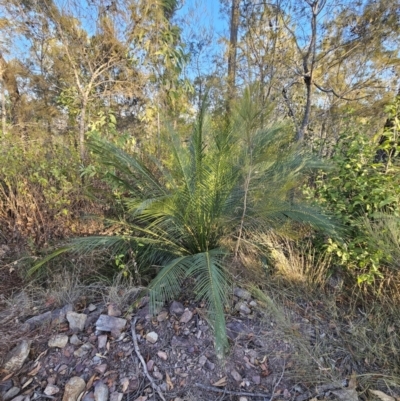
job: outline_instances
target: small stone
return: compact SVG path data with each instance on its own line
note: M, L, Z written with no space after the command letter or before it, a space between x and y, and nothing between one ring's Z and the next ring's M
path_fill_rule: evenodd
M233 377L235 381L240 382L242 381L242 377L241 376L236 370L232 370L231 372L231 376Z
M193 314L190 310L186 308L180 319L180 323L187 323L192 319L193 315Z
M74 345L78 345L77 346L82 344L82 342L78 337L76 334L73 334L70 339L70 343Z
M157 319L158 320L156 321L161 322L165 321L168 317L168 312L166 311L162 311L158 314Z
M68 369L68 365L64 364L60 366L58 370L58 373L62 375L66 374Z
M207 360L205 364L205 366L208 370L213 371L215 368L215 364L208 360Z
M166 353L162 351L158 351L157 353L158 357L164 361L165 361L169 358L168 357Z
M256 301L252 300L253 301L249 302L249 305L254 308L254 307L258 307L256 306L258 305Z
M97 321L96 322L96 330L109 332L116 331L120 331L125 328L127 321L124 319L116 317L105 315L100 315Z
M18 387L12 387L4 394L3 399L5 401L11 400L13 398L20 392L20 388Z
M158 338L158 334L155 332L151 332L146 335L146 339L149 343L153 344L157 342Z
M31 341L23 340L21 343L10 351L5 358L6 362L3 367L5 371L14 372L20 369L23 365L29 354L30 350Z
M50 324L52 317L52 315L50 311L41 314L33 317L25 321L24 325L23 326L24 331L28 330L32 330L38 327L48 324Z
M226 325L227 329L227 335L231 340L235 340L240 334L244 334L248 333L248 329L242 322L238 321L233 321L231 322L230 322Z
M62 401L76 401L81 393L85 390L86 386L86 385L85 381L81 378L77 376L73 376L75 377L70 378L66 384L65 387L64 395L63 396Z
M122 313L119 307L114 303L110 303L108 306L108 315L110 316L117 317L122 315Z
M93 304L92 303L88 305L88 311L91 312L92 312L98 308Z
M158 380L162 380L163 378L163 374L161 372L157 371L155 372L153 372L153 377Z
M60 391L59 387L56 386L52 384L47 384L46 388L44 390L44 394L51 396L58 393Z
M247 291L243 289L236 287L234 290L234 295L242 299L247 300L251 299L251 294Z
M51 326L53 327L63 323L66 322L66 314L69 312L73 311L73 306L72 304L68 304L63 307L64 308L58 309L57 309L51 312Z
M207 361L207 357L203 355L199 358L199 364L200 366L204 366L205 365Z
M88 354L89 351L91 351L93 346L89 343L85 343L87 344L84 344L79 348L75 351L74 352L74 356L78 358L81 358Z
M184 307L182 303L175 301L173 301L170 307L170 314L173 315L181 315L184 311Z
M16 397L11 400L12 401L24 401L24 400L27 396L29 400L30 397L29 396L21 395L20 395Z
M259 385L261 382L261 377L257 375L255 376L253 376L252 379L253 383L257 385Z
M110 394L110 401L122 401L123 395L122 393L114 392Z
M251 312L250 308L243 302L240 302L236 304L235 309L240 312L246 315L250 314Z
M82 401L94 401L94 394L92 391L88 393L83 397Z
M82 331L84 330L85 324L87 318L87 314L81 314L71 311L66 313L66 317L69 324L71 330Z
M146 364L147 366L147 370L150 372L152 372L154 367L154 362L151 358Z
M240 397L239 400L240 401L248 401L248 398L244 397Z
M95 401L106 401L108 400L109 390L107 385L101 381L98 381L95 386L94 395Z
M106 336L108 335L102 335L98 336L98 348L101 349L106 347L108 337Z
M107 369L107 364L100 364L98 365L93 369L97 372L101 374L104 374Z
M48 346L51 348L56 348L54 347L63 348L67 345L68 341L68 337L67 335L59 334L51 337L48 342Z

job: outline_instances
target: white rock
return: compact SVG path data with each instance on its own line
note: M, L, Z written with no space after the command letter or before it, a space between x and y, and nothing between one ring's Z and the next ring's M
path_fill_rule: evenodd
M146 335L146 340L151 343L153 344L157 342L158 340L158 334L155 332L151 332Z
M124 319L116 317L105 315L100 315L97 321L96 322L96 330L105 331L110 332L114 330L116 331L120 331L125 328L127 321Z
M180 323L187 323L192 319L193 315L193 314L190 310L186 308L180 319Z
M77 401L78 398L80 394L84 391L86 387L86 383L85 382L82 378L76 376L69 379L65 386L65 389L62 401Z
M54 347L63 348L67 345L68 341L68 335L58 334L51 337L48 342L48 346L51 348L56 348Z
M6 362L2 368L7 371L14 372L20 369L23 365L29 354L30 350L31 341L23 340L21 343L10 351L5 358Z
M243 289L236 287L234 290L234 295L242 299L247 300L251 299L251 294L247 291Z
M87 318L87 314L81 314L71 311L66 313L66 317L69 324L71 330L82 331L84 330L85 323Z
M44 392L45 395L51 396L58 393L60 391L59 387L56 386L51 384L48 384L45 389Z
M99 336L98 337L98 348L101 349L106 347L107 341L107 335L101 335Z
M157 354L159 358L165 361L168 359L168 355L163 351L158 351Z
M123 395L122 393L114 392L115 393L111 393L110 397L110 401L122 401Z
M93 346L89 343L85 343L87 344L84 344L79 348L75 351L74 352L74 356L78 358L84 357L84 356L88 354L88 352L92 350Z
M88 308L89 312L94 312L92 311L96 310L97 307L93 304L91 304L93 303L89 304Z

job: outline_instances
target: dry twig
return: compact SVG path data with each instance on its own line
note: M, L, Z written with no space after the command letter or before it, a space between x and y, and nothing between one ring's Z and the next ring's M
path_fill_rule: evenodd
M166 401L161 390L149 373L148 374L147 366L140 352L137 340L135 329L136 324L137 320L137 317L135 317L132 322L131 325L131 330L134 347L136 354L141 362L142 366L143 366L143 370L147 378L150 382L152 387L158 394L163 401Z

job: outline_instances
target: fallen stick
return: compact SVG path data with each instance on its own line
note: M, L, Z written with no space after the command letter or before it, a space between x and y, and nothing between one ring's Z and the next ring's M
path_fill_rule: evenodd
M139 359L140 360L143 367L143 370L152 387L158 394L163 401L167 401L166 400L163 395L161 390L149 373L148 374L147 366L140 352L138 344L135 330L135 326L137 321L137 317L135 317L132 322L131 325L131 330L134 347L136 354Z
M270 401L270 398L265 395L267 394L258 393L240 392L230 391L230 390L215 388L217 387L207 386L199 383L195 383L196 387L198 387L202 389L211 391L219 393L224 393L230 395L242 396L255 397L264 397L264 401Z

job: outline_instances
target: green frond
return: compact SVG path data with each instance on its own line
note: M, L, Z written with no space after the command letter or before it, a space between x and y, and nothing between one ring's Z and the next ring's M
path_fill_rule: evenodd
M164 266L148 287L150 296L150 309L151 313L155 313L166 301L174 299L178 295L182 288L182 283L185 277L186 270L186 266L185 262L193 256L182 256L171 261Z
M44 265L51 260L60 255L68 251L72 248L68 247L63 247L58 249L46 257L42 259L37 263L34 264L28 271L28 276L29 276L35 273Z
M203 300L207 303L208 309L208 316L214 330L216 347L217 354L222 355L228 346L227 340L224 311L224 306L226 305L228 296L228 288L227 277L223 263L223 259L227 254L219 249L214 249L209 251L193 255L190 259L186 260L187 270L186 275L195 278L196 282L194 289L198 300Z

